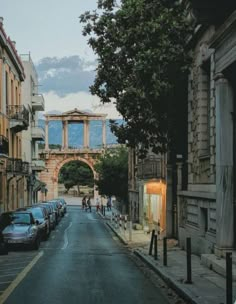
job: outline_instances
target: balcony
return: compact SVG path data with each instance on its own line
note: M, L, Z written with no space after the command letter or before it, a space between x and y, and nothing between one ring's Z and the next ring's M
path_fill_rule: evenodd
M1 135L0 136L0 158L3 157L8 157L9 153L9 145L8 140L5 136Z
M32 171L35 171L40 172L44 170L45 170L45 161L40 159L33 159L32 162L31 167Z
M7 114L10 119L10 127L15 133L20 132L24 130L27 130L29 125L29 111L22 105L8 105L7 108Z
M158 158L147 158L139 162L137 166L137 177L140 179L165 179L166 177L165 170L165 166L164 157L160 157Z
M33 94L32 99L32 109L35 111L44 111L45 107L44 103L44 99L43 95L39 94Z
M7 160L6 172L8 173L11 173L15 175L28 175L29 173L29 164L28 162L24 162L20 159L10 158L8 159Z
M45 132L43 128L38 126L32 126L31 131L31 135L33 140L38 141L44 141L45 139Z

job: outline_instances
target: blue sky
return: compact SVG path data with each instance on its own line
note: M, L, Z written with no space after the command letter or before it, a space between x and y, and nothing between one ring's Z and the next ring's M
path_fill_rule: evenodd
M92 51L87 44L87 38L82 35L82 25L79 21L79 16L86 11L96 9L97 5L97 0L1 0L1 15L4 19L4 28L7 34L12 40L16 41L16 48L19 54L26 54L30 53L39 75L40 93L44 93L45 103L45 112L56 110L63 112L72 109L77 108L81 110L90 110L94 112L108 114L108 118L120 118L114 106L110 104L105 106L101 105L98 97L90 95L89 87L92 83L95 75L95 57Z
M55 56L60 57L74 55L76 54L86 58L92 59L94 56L91 50L86 44L86 38L81 35L82 26L79 21L80 14L87 10L92 10L96 8L96 0L23 0L1 0L1 15L4 19L4 28L11 39L16 41L17 48L19 53L26 53L31 52L32 57L35 62L44 57L51 57Z

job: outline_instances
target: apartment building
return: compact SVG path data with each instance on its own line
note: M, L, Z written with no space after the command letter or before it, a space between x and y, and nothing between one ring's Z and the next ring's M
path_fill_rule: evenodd
M235 249L236 243L236 185L235 181L236 167L235 158L236 128L235 109L236 91L236 1L219 1L195 0L191 1L195 25L195 32L190 42L193 54L193 61L188 83L188 142L188 153L186 161L188 168L187 188L183 190L180 185L178 193L178 233L180 244L184 249L186 237L192 237L192 251L199 254L206 253L214 253L221 256L227 250Z
M38 115L39 111L44 111L44 99L42 94L39 94L39 90L38 77L34 64L31 58L30 54L19 55L23 64L25 76L25 80L22 84L22 103L25 108L29 111L29 129L22 131L22 157L23 161L29 163L29 173L27 181L27 190L28 196L25 202L25 204L29 205L38 201L38 192L42 190L45 186L45 183L41 182L39 178L39 173L45 169L45 164L44 160L39 159L38 150L38 142L45 140L45 133L43 128L38 125Z
M25 78L24 69L15 47L15 43L7 36L3 26L3 18L0 18L0 137L1 135L0 145L0 211L13 209L18 207L23 204L27 197L27 179L29 167L29 163L22 160L22 131L27 129L29 125L29 112L22 103L22 96L21 85Z

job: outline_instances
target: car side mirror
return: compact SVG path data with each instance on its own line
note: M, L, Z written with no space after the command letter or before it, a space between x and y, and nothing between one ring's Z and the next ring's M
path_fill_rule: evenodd
M35 220L35 224L38 225L39 225L39 221L37 220Z

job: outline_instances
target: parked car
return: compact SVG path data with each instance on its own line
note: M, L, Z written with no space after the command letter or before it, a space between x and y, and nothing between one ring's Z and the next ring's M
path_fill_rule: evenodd
M42 236L44 240L47 240L50 234L50 218L47 209L41 205L32 205L30 209L33 214L34 217L39 221L39 225L43 226L42 227L41 229L42 233Z
M39 207L41 206L34 205L32 206L30 206L17 209L17 211L28 211L32 213L34 218L38 221L38 225L40 233L41 239L46 240L47 240L50 234L50 228L49 219L47 214L44 208Z
M53 199L59 203L59 208L61 217L65 217L64 216L66 212L66 204L63 202L65 202L64 199L59 198L55 198L57 199Z
M62 205L59 200L53 199L54 200L46 201L52 203L53 203L57 211L57 218L58 222L59 222L62 216Z
M60 200L61 204L62 202L64 214L67 212L67 204L65 200L66 199L60 198L57 199Z
M37 204L38 206L42 206L46 208L49 218L50 222L50 229L53 230L55 229L56 223L56 217L53 205L50 203L45 202Z
M2 221L10 223L3 229L2 234L4 243L8 246L16 245L31 245L34 249L38 250L40 243L40 239L39 222L35 219L30 211L17 211L15 212L7 212L2 214L1 217Z

